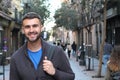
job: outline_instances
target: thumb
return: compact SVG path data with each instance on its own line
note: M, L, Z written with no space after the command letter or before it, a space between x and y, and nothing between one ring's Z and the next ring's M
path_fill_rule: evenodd
M47 56L45 56L44 59L47 60Z

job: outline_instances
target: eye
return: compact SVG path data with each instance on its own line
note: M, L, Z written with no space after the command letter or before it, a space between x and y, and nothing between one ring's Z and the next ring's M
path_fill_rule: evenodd
M39 26L38 24L31 25L33 26L31 27L35 28Z
M29 27L31 26L27 25L23 27L26 29L31 28Z

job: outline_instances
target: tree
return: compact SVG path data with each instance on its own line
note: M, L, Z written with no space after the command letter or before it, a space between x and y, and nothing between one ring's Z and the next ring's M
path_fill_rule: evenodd
M98 74L97 74L100 78L101 75L102 63L103 50L104 45L106 36L106 12L107 0L105 0L104 5L104 27L103 31L104 29L102 37L102 42L100 48L100 54L99 65Z
M57 25L57 27L62 27L62 26L66 28L66 29L75 30L77 29L77 12L73 9L72 9L68 6L66 5L68 4L62 3L62 7L60 9L56 10L54 17L55 18L55 22Z
M11 1L9 0L0 0L0 10L5 12L6 13L10 13L8 9L11 8Z
M52 36L56 38L58 37L57 33L56 29L57 31L57 27L55 25L52 29L53 31Z
M48 0L34 0L30 3L30 7L28 4L28 8L30 8L28 12L31 11L38 13L41 17L42 18L42 22L43 24L45 20L49 17L50 13L49 9L48 11L49 5L50 4L46 4Z
M103 13L104 17L104 23L102 24L104 24L102 37L102 41L100 47L99 61L98 72L96 76L93 76L99 78L103 76L101 76L102 64L102 60L103 56L102 58L103 54L103 49L106 37L106 18L107 14L106 16L107 4L107 0L105 0L104 3L104 8L102 9L104 9Z

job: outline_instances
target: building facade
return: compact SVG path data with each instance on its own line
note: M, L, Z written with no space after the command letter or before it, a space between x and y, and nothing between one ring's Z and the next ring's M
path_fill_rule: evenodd
M104 27L104 14L103 9L104 11L104 0L70 0L72 1L71 4L72 2L72 7L76 7L78 12L79 18L78 20L79 24L78 22L78 27L80 27L78 33L78 42L81 46L81 44L85 44L87 47L87 45L91 45L93 50L93 54L97 57L100 51L100 46L102 42ZM107 3L106 12L107 12L106 16L107 14L106 21L106 38L109 42L110 43L114 46L115 45L119 45L120 43L120 37L119 39L120 32L119 34L120 22L119 18L120 16L120 7L119 5L120 1L119 0L115 0L115 1L108 0Z
M5 0L1 0L0 5L4 5L5 6L0 6L0 53L5 53L6 58L7 56L11 56L13 52L14 53L21 45L21 33L20 29L21 25L20 20L21 16L22 16L20 11L19 8L19 7L14 6L16 5L15 1ZM16 4L20 5L19 3ZM7 6L8 5L10 6Z

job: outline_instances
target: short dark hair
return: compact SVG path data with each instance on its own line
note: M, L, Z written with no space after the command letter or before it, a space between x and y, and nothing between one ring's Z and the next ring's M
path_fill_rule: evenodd
M23 24L23 20L28 19L38 18L42 25L42 20L41 16L34 12L29 12L25 14L22 19L22 22Z

